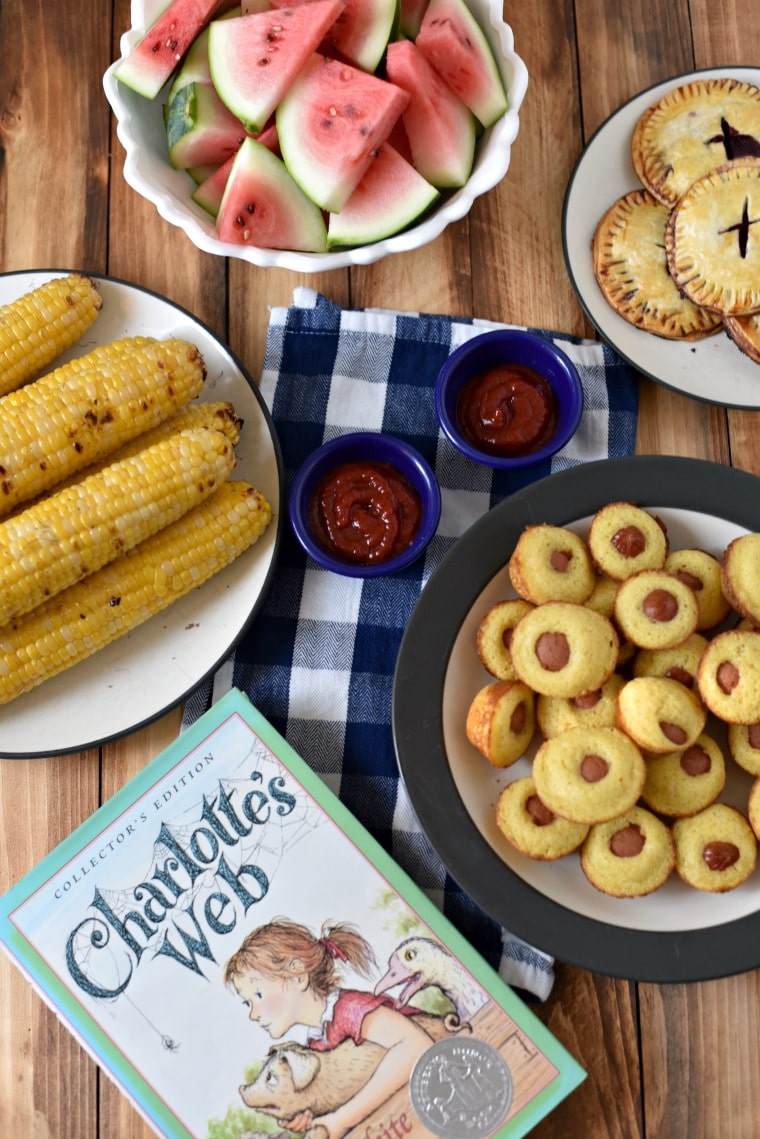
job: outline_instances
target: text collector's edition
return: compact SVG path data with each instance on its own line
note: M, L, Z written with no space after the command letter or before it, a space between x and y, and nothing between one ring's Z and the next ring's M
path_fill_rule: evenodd
M115 1081L158 1135L198 1139L242 1139L306 1127L308 1139L352 1135L366 1139L479 1139L523 1136L585 1078L579 1065L241 693L233 689L5 895L0 904L0 940L14 961L106 1073Z

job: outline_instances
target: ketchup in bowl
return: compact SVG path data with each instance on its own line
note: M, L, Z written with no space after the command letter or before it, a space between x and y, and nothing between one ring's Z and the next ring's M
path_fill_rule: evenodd
M557 425L557 401L553 388L536 370L521 364L500 364L477 374L464 384L457 401L457 419L463 435L474 447L492 454L506 456L520 456L534 452L549 442Z
M422 511L420 496L408 480L390 462L353 460L338 464L323 476L312 496L309 506L309 522L315 538L326 551L337 558L364 565L388 561L410 547L419 530Z

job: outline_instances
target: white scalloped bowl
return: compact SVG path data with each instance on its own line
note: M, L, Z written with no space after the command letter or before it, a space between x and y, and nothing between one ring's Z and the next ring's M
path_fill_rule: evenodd
M504 80L509 105L506 113L479 139L472 174L462 189L442 195L442 201L417 224L378 242L322 254L241 246L218 240L211 216L190 198L194 185L186 172L173 169L168 161L162 110L162 93L153 100L146 99L118 82L113 74L120 60L114 61L103 78L105 94L117 120L117 135L125 151L124 178L129 185L153 204L163 218L181 229L199 249L220 256L240 258L261 267L278 267L303 272L317 272L373 262L389 254L417 249L438 237L447 225L466 216L476 198L496 186L508 171L512 145L519 130L519 111L527 88L528 72L524 62L515 54L512 29L503 21L501 0L467 0L487 36ZM132 0L131 11L132 27L120 39L121 58L125 57L166 5L166 0Z

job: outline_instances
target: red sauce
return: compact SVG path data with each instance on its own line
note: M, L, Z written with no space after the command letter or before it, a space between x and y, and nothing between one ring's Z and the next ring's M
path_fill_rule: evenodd
M557 403L555 394L549 383L536 371L523 365L499 365L476 376L464 385L457 402L457 418L462 433L471 445L482 451L501 456L522 456L538 450L549 441L555 430L557 419Z
M387 561L403 552L413 541L419 529L422 510L420 497L407 479L392 464L381 462L350 461L338 465L324 476L318 485L310 501L309 520L314 536L327 552L341 560L366 565Z

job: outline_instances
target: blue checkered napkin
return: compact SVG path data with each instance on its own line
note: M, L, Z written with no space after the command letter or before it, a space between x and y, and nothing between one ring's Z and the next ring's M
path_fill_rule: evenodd
M505 931L484 914L448 875L420 829L398 773L391 728L391 694L395 663L403 632L427 578L462 533L490 507L527 482L578 463L634 452L638 394L633 373L605 345L552 334L580 369L586 406L579 432L562 452L544 465L508 475L471 462L460 455L439 430L434 408L434 382L441 365L455 347L494 323L378 310L344 310L308 288L297 288L292 307L271 310L261 390L272 413L283 452L287 493L300 463L322 442L353 430L383 430L403 437L423 454L435 469L443 499L440 526L424 558L397 575L364 581L325 572L308 559L286 526L276 573L263 607L232 659L186 703L185 724L190 723L234 684L244 692L508 983L545 999L552 985L554 960Z

